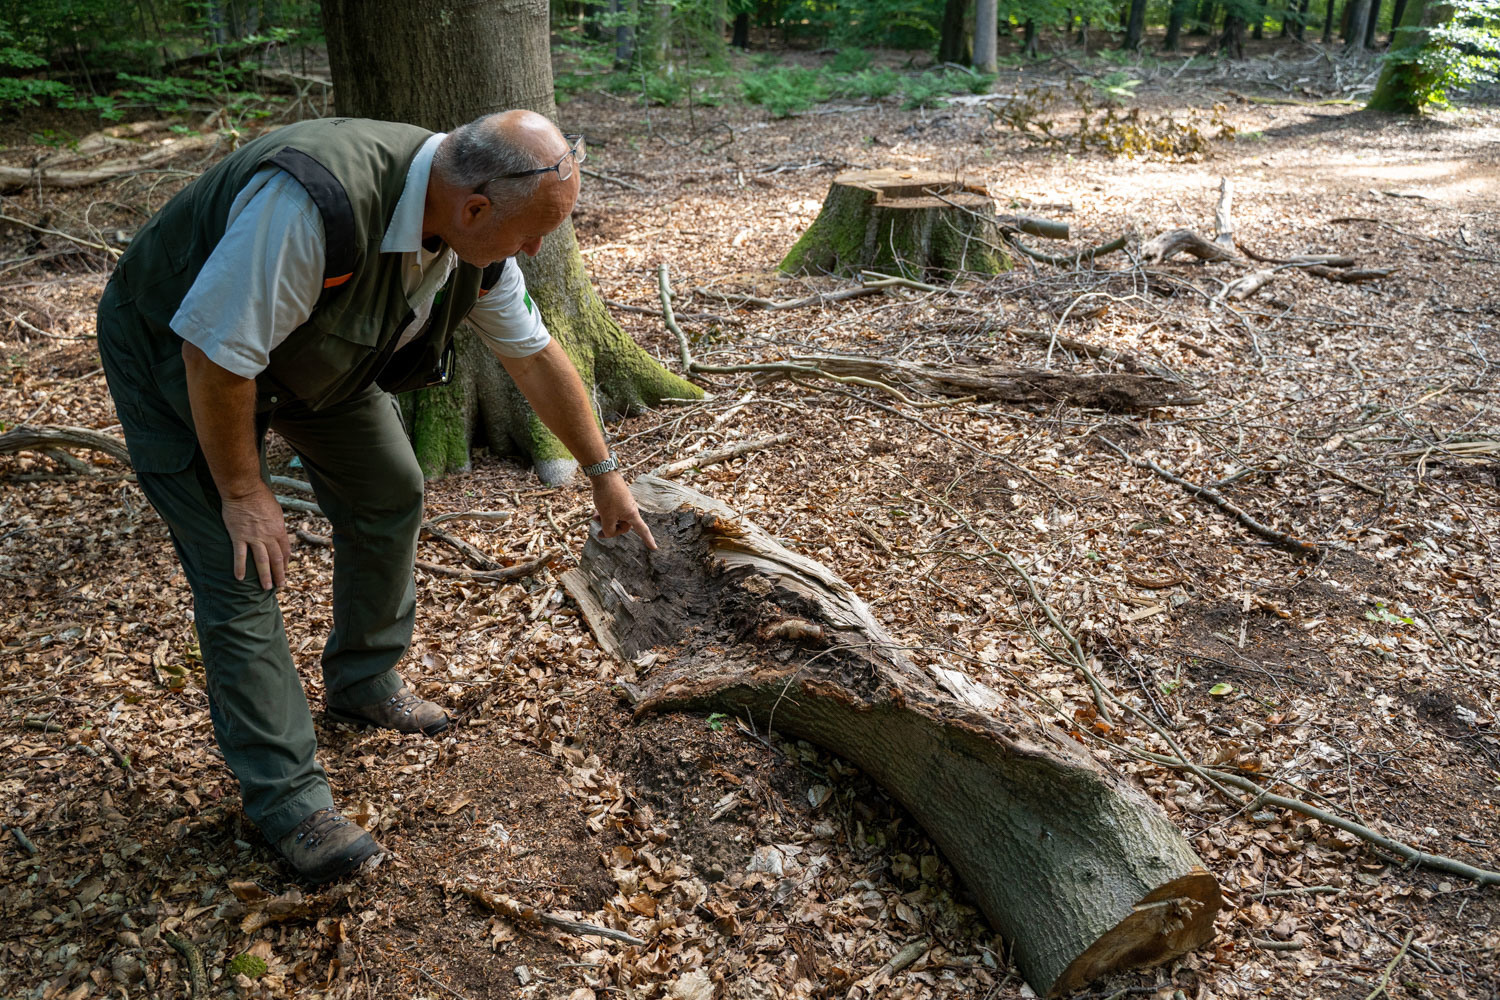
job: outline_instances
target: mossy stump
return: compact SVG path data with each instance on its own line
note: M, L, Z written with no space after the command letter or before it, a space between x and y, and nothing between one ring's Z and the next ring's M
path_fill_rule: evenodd
M994 274L1011 269L1010 257L1001 249L994 205L984 187L949 176L886 168L843 173L834 179L819 215L778 266L786 273L855 276L863 269L912 278L953 278L963 273Z

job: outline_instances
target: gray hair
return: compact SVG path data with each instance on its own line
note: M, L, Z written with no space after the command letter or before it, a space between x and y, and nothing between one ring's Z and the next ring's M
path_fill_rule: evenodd
M544 166L533 153L523 148L502 132L488 124L492 114L455 128L440 144L434 156L433 169L447 182L457 187L475 189L491 200L502 220L518 213L537 190L543 174L507 178L502 175L537 169Z

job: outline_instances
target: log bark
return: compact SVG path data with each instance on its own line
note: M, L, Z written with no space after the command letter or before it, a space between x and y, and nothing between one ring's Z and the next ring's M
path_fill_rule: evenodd
M1158 806L1123 778L1109 771L1058 729L1038 723L1000 695L957 670L916 666L882 628L852 588L827 568L789 550L723 504L678 484L645 476L632 489L660 548L652 553L633 538L589 539L578 568L562 578L602 645L626 659L654 651L656 662L637 689L637 714L673 710L716 710L753 716L756 724L820 744L863 769L920 822L1009 944L1015 964L1037 994L1057 996L1116 971L1159 963L1208 942L1221 900L1218 884Z
M993 204L984 187L945 175L886 169L847 172L834 179L818 217L781 262L780 269L789 273L856 275L865 269L913 277L928 275L951 277L966 271L992 275L1011 268L1009 257L999 246L1001 242Z

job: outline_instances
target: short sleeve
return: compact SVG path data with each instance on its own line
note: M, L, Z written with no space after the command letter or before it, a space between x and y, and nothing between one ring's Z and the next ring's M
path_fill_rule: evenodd
M520 268L512 261L506 264L496 285L479 299L467 317L468 321L483 338L491 350L501 357L522 358L533 355L548 346L551 338L532 299L528 294Z
M276 167L259 171L235 200L226 231L203 266L171 322L173 331L202 350L215 364L243 377L253 378L267 367L271 351L309 318L321 293L325 258L325 237L321 215L305 189L290 175Z

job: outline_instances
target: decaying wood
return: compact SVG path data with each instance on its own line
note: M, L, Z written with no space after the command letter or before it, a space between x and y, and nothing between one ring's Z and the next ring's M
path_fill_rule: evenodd
M758 725L810 740L854 762L908 809L943 852L1008 943L1021 975L1040 994L1059 995L1116 970L1157 964L1209 940L1221 898L1217 883L1159 807L1125 779L1108 771L1059 730L1034 721L1002 696L953 669L917 667L876 621L853 589L827 568L787 549L728 507L686 487L647 475L632 490L660 548L649 552L635 538L589 539L578 568L562 578L602 645L626 659L654 651L658 658L638 690L637 713L683 709L749 714Z
M1189 229L1176 229L1158 235L1140 246L1140 256L1144 263L1156 263L1164 261L1181 252L1186 252L1201 260L1211 262L1239 260L1236 253L1206 239Z
M994 244L999 232L994 203L982 186L943 174L890 169L848 171L834 178L817 218L778 265L784 272L853 275L865 268L900 274L998 273L1011 267L1006 253Z
M575 935L595 936L618 941L635 946L644 946L647 942L626 932L615 929L573 920L535 909L533 906L470 884L454 883L446 886L450 891L457 892L479 903L487 909L513 920L534 925L553 927Z
M1215 224L1216 232L1213 242L1220 247L1232 254L1235 250L1234 226L1232 216L1232 205L1234 189L1232 180L1227 176L1221 178L1220 193L1215 212Z
M181 955L188 972L192 1000L202 1000L210 995L209 983L200 949L192 941L182 934L166 930L161 937Z
M1275 272L1268 270L1259 270L1244 275L1225 286L1220 297L1225 300L1232 301L1238 301L1246 299L1254 295L1271 282L1275 276Z
M793 438L788 432L783 434L739 441L721 448L705 451L657 467L649 474L661 478L668 479L694 468L700 468L762 450L780 444L785 444Z
M1026 215L1006 215L996 217L996 223L1003 228L1047 239L1066 240L1070 238L1070 226L1067 222Z

